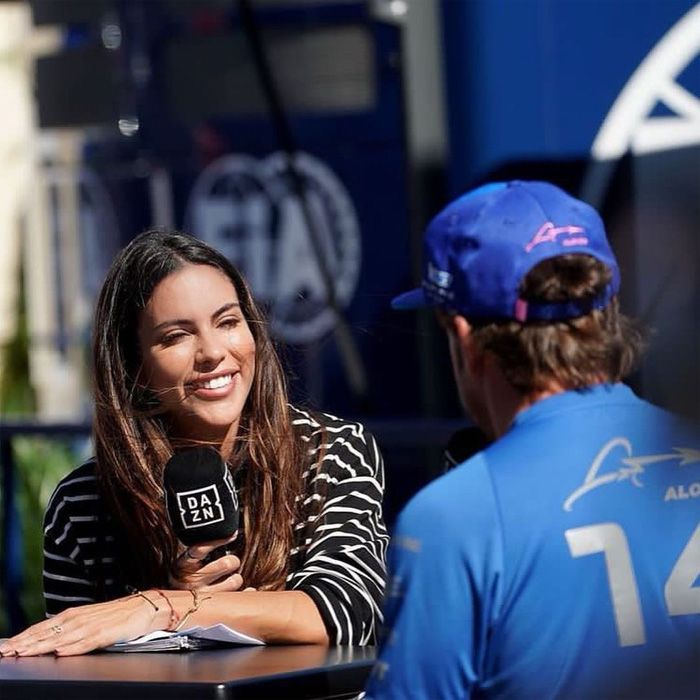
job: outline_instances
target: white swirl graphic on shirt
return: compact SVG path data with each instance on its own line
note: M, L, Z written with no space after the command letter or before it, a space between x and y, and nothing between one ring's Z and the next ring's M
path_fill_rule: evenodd
M563 503L563 509L570 512L575 501L596 488L612 483L623 481L628 481L638 488L642 488L643 484L640 480L647 466L672 460L679 460L679 466L700 462L700 450L689 448L672 448L673 452L662 454L634 456L631 444L627 438L621 437L615 437L605 444L593 461L586 475L583 484L573 491ZM616 448L622 448L626 456L618 460L623 466L613 472L609 472L599 475L599 471L606 459Z

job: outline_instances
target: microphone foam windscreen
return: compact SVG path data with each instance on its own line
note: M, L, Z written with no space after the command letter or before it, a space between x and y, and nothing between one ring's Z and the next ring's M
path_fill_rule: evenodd
M213 447L194 447L175 453L166 464L164 472L164 488L168 515L177 538L184 544L188 546L229 538L237 531L239 522L239 506L237 494L230 471L218 452Z

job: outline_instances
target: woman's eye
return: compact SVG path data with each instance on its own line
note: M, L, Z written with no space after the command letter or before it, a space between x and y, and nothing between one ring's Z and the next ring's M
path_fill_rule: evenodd
M226 317L220 321L219 326L226 328L234 328L239 324L240 320L236 317Z
M161 342L164 345L171 345L188 335L184 332L180 331L178 332L170 333L162 337Z

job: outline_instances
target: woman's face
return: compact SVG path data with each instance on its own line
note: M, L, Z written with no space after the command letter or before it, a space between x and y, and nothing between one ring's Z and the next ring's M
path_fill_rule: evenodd
M255 370L255 342L247 322L242 313L235 288L227 276L216 268L206 265L187 264L158 283L139 319L139 338L142 360L141 380L158 398L161 406L169 416L179 437L220 442L236 433L239 421L252 384Z

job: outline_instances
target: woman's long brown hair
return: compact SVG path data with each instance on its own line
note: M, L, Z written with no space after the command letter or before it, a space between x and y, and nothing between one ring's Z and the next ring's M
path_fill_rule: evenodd
M126 550L124 580L135 587L166 586L177 551L177 542L168 521L162 489L162 471L173 450L166 417L158 411L157 399L139 383L141 360L137 331L139 317L159 282L186 264L204 264L220 270L231 280L256 343L256 368L251 389L241 418L237 440L229 460L230 469L241 469L242 536L236 540L245 585L263 589L278 589L284 585L293 537L292 526L298 514L294 499L299 493L305 450L291 423L284 375L261 312L256 305L244 279L223 255L192 236L175 232L156 230L142 233L121 251L110 268L97 302L93 335L93 358L95 410L94 433L99 486Z

